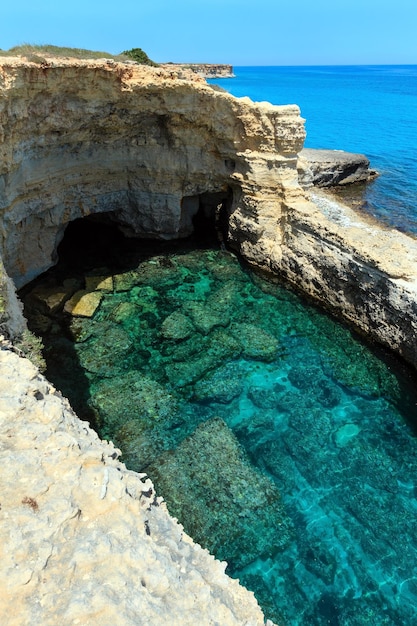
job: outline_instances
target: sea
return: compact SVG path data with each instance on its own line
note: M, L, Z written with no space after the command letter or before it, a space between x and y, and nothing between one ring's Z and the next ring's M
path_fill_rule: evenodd
M323 149L332 149L365 154L381 175L364 190L363 204L364 209L386 223L402 231L417 235L417 65L373 65L369 66L234 67L235 78L209 80L238 97L248 96L254 101L267 101L277 105L288 104L297 104L300 108L307 132L305 147Z
M413 626L417 624L417 389L415 372L387 351L368 342L282 285L258 275L232 252L219 245L218 238L177 242L138 242L123 237L112 224L80 220L69 225L58 251L59 263L21 292L30 329L43 338L47 377L67 396L79 415L122 450L122 459L130 469L147 473L186 532L228 566L226 571L253 592L267 617L280 626ZM236 96L280 104L298 104L306 121L306 146L365 153L381 176L360 189L360 208L395 228L417 236L417 66L370 66L362 67L235 67L235 78L211 80ZM90 319L46 307L41 296L73 290L100 289L101 304Z

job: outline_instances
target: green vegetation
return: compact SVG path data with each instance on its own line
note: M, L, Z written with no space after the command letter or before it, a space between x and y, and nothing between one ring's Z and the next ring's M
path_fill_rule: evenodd
M129 50L121 53L121 54L130 58L138 63L153 66L157 66L158 64L151 60L145 52L140 48L133 48Z
M14 346L42 372L45 372L46 368L46 363L43 356L43 341L29 330L25 329L20 337L14 340Z
M114 55L107 52L99 51L94 51L80 48L62 47L48 44L40 45L25 44L13 47L6 51L0 49L0 56L22 56L33 62L41 63L46 62L48 57L67 57L81 59L98 59L103 58L110 59L122 62L127 61L135 61L138 63L154 66L158 65L149 58L145 52L139 48L135 48L117 55Z

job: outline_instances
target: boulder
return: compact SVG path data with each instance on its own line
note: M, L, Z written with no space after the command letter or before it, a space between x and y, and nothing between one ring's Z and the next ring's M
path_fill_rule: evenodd
M370 168L370 163L368 159L365 155L347 152L340 150L324 150L305 148L299 154L299 161L298 165L299 179L300 184L304 187L309 187L312 185L320 187L329 187L369 181L376 177L378 174L374 169Z
M194 539L216 554L218 558L227 560L231 569L245 567L258 558L271 556L278 550L284 549L292 535L292 525L284 509L278 489L272 481L253 467L235 436L221 419L215 418L202 424L174 450L163 453L153 465L147 467L147 472L166 500L170 513L183 520L186 531L191 533Z

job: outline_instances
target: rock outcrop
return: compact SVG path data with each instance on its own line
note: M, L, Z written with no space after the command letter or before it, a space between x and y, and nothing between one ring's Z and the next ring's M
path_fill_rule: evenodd
M296 106L275 107L266 103L255 105L248 99L240 99L215 91L201 78L191 72L158 69L109 61L54 61L41 65L6 58L0 66L0 183L1 248L6 269L18 288L55 263L57 247L69 221L96 213L106 213L129 233L139 236L169 239L187 236L193 231L193 219L198 212L209 214L221 209L226 220L236 207L268 205L276 211L276 189L282 190L284 199L289 188L299 195L296 164L305 136L303 124ZM273 189L266 188L260 197L263 181L273 177Z
M165 69L190 69L198 75L204 78L230 78L234 77L233 66L226 64L198 64L194 63L188 64L169 63L160 65Z
M339 150L324 150L305 148L300 152L299 159L299 176L300 184L304 187L308 187L312 185L319 187L329 187L340 186L363 182L367 182L375 178L378 174L374 169L370 168L370 164L369 160L365 155L352 153Z

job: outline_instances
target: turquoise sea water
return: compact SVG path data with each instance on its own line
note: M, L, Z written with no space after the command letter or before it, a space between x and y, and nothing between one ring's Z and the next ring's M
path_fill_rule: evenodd
M267 616L284 625L371 625L412 624L417 610L417 483L416 396L413 375L394 359L365 347L353 334L281 286L264 281L239 263L234 254L212 247L163 245L141 242L138 249L122 241L111 246L117 263L109 267L105 258L92 256L77 266L59 265L29 287L24 298L30 327L44 338L48 377L65 393L80 416L90 421L102 436L111 439L123 450L123 459L131 469L147 472L186 531L218 557L229 562L228 572L254 591ZM72 317L63 311L64 302L76 289L93 289L96 284L103 299L92 318Z
M236 78L210 80L238 97L247 96L256 101L266 100L275 104L298 104L305 119L307 132L306 147L337 149L366 154L381 176L369 185L365 193L366 210L399 229L417 234L417 66L331 66L323 67L234 67Z
M417 397L414 374L389 354L361 342L353 333L281 286L263 280L214 242L191 241L176 245L122 240L106 225L92 222L84 240L71 238L69 227L60 251L60 264L22 292L31 329L44 338L48 377L68 396L76 411L121 448L128 467L148 473L188 533L218 557L229 562L228 571L254 591L267 616L283 626L388 626L417 624ZM403 228L412 230L416 193L407 173L417 166L411 109L401 99L415 101L415 67L391 70L400 79L395 90L392 80L378 89L403 112L408 134L399 139L394 110L387 111L391 122L376 121L369 93L391 69L342 68L338 81L352 85L337 96L347 106L348 93L355 102L357 114L337 111L331 100L336 81L334 68L236 68L237 78L214 82L257 100L269 99L278 103L298 102L308 120L308 145L365 152L381 170L368 146L391 166L366 192L373 211L385 206L387 219L399 219ZM101 294L101 302L92 318L72 317L63 308L74 291L86 289ZM363 93L353 93L363 79ZM102 242L102 249L93 249L92 242ZM298 96L308 88L304 104ZM294 91L278 93L277 86ZM369 75L376 80L371 90Z

